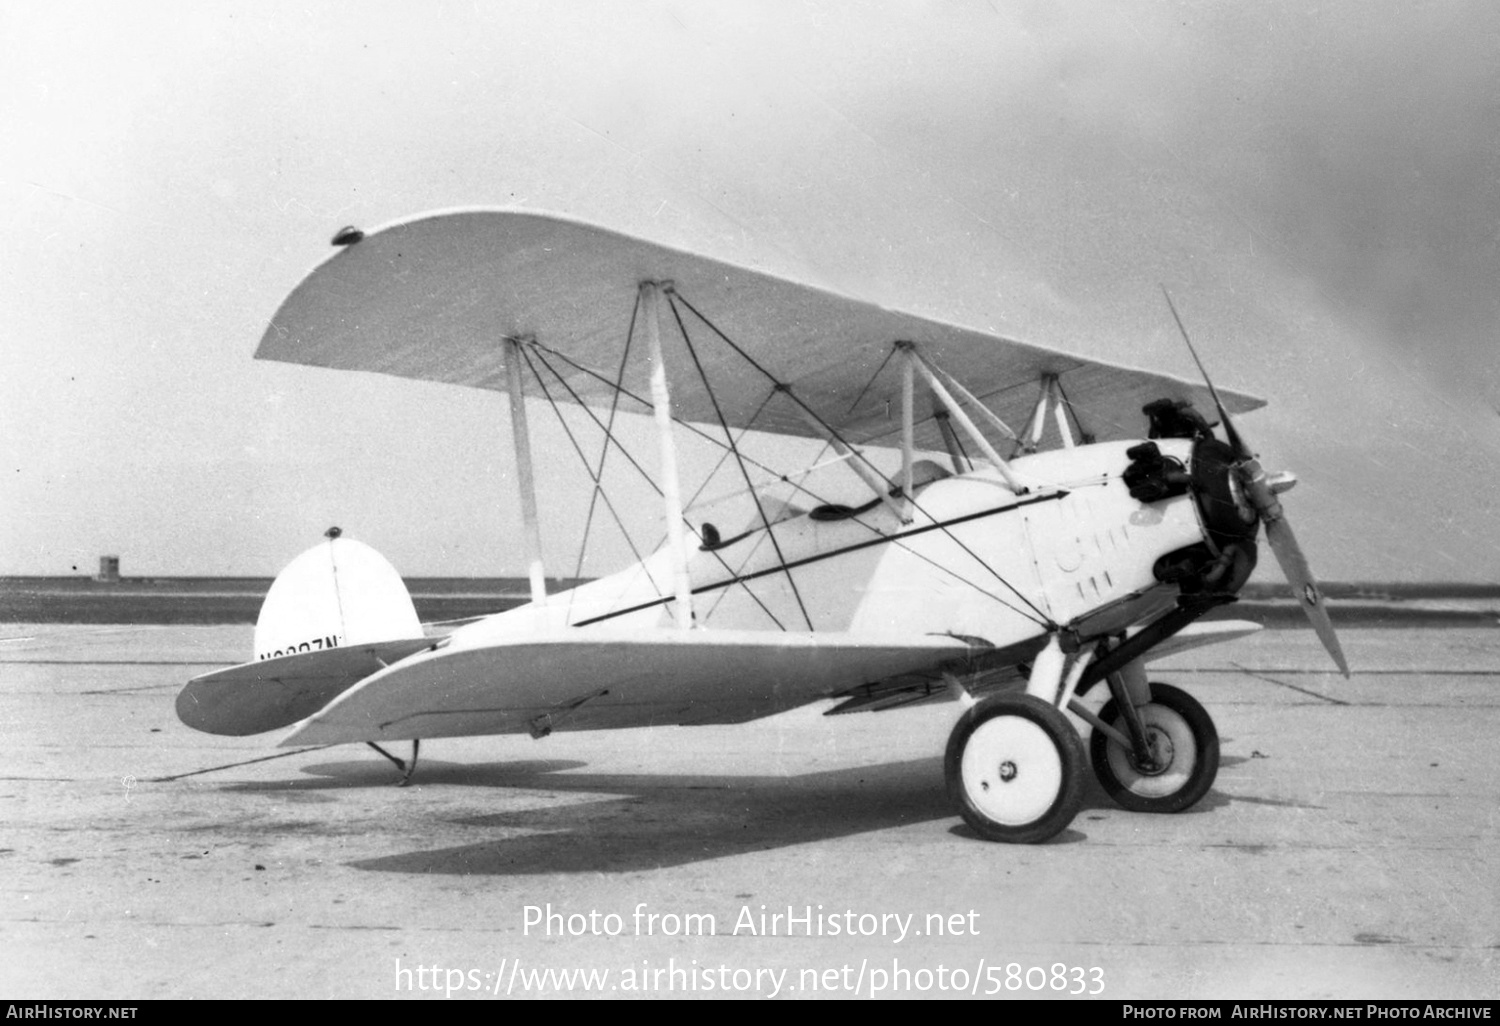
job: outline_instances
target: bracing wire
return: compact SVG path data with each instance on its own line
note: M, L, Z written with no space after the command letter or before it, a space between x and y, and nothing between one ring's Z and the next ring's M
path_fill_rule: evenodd
M538 372L529 354L522 348L520 352L528 367L557 418L573 448L593 480L598 498L602 500L625 539L634 559L641 563L643 559L613 503L600 486L600 478L595 472L545 381ZM574 576L581 578L582 554L580 554L579 564Z
M593 475L595 484L591 497L574 576L580 577L585 556L593 517L597 500L601 494L604 468L613 435L612 430L619 403L620 391L627 365L640 306L640 298L637 292L633 305L614 390L611 395L611 403L597 470Z
M675 293L668 291L667 296L672 313L696 369L713 406L729 447L753 500L762 524L774 548L778 562L786 573L786 578L809 630L815 629L810 615L794 578L786 565L785 557L767 516L759 495L755 490L735 442L734 436L725 420L712 384L708 379L676 303Z
M686 298L675 293L681 300L683 305L751 366L776 385L777 389L785 394L813 419L831 438L851 452L877 475L884 476L866 457L839 435L840 434L795 394L787 383L782 382L731 339ZM1050 618L998 572L944 526L944 534L1031 610L1038 623L1050 628L1055 627ZM908 496L914 507L925 514L913 496Z
M900 547L985 596L1048 629L1055 626L1050 619L998 572L944 527L943 533L1031 610L1031 612L1018 608L967 577L905 546ZM687 300L674 290L673 294L682 300L683 305L753 367L771 382L773 386L767 398L783 391L827 432L829 437L846 446L853 455L883 477L859 451L847 445L842 438L788 388L745 352ZM644 408L649 409L651 404L624 387L622 383L613 381L593 369L578 363L566 354L533 340L530 347L537 351L540 360L542 352L552 355L577 371L598 381ZM828 502L823 496L741 452L740 457L745 461L805 494L820 504ZM726 448L725 443L690 423L674 417L674 421L700 438L721 448ZM598 426L605 428L580 397L568 386L564 377L548 363L549 370L567 387L573 401L583 406ZM617 440L612 440L626 458L660 495L660 489L639 464ZM855 522L866 528L879 537L890 537L861 519L853 518ZM733 579L723 584L744 583L743 579L730 570ZM913 502L914 507L925 514L918 503ZM751 595L764 608L752 590Z
M556 357L574 369L595 379L649 410L651 406L650 402L611 381L598 372L578 363L563 353L534 340L531 345L536 350ZM751 456L742 454L747 463L805 494L818 504L826 504L830 500ZM703 431L693 424L674 415L673 422L694 434L703 440L722 449L726 448L722 441ZM575 397L575 401L585 406L582 400ZM777 390L773 389L770 396L775 396Z
M1086 444L1093 440L1093 436L1083 425L1074 405L1068 398L1062 384L1060 373L1055 378L1059 395L1067 412L1072 418L1073 422L1079 433L1080 441Z
M596 478L596 486L600 487L600 493L631 549L633 555L641 566L646 565L608 496L603 492L601 483ZM661 490L647 472L620 442L615 438L614 443L624 456L660 496ZM539 351L537 358L558 381L578 405L583 405L577 393ZM755 603L779 629L786 630L785 626L744 581L740 582ZM733 578L737 578L738 574L724 559L721 554L714 551L713 555L723 570ZM552 398L540 376L533 367L531 368L550 403ZM574 441L574 447L587 468L588 464L579 445ZM589 408L584 406L596 425L606 430ZM658 591L663 590L646 570L647 577L651 582L652 587ZM569 435L570 441L574 440L570 429L564 422L564 429ZM561 414L554 403L554 409L561 421ZM692 524L684 517L684 522L691 530ZM528 355L528 366L531 366Z

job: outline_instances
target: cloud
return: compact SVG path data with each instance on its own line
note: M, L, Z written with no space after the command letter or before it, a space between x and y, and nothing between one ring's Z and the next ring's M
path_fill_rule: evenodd
M302 436L319 459L362 439L401 478L427 472L432 424L503 447L489 408L407 388L388 391L371 412L362 386L317 375L292 385L247 358L266 319L343 223L370 225L449 205L514 204L553 210L929 314L1167 372L1193 373L1156 286L1169 283L1216 376L1273 400L1250 426L1277 462L1302 472L1298 528L1315 557L1331 543L1334 573L1420 573L1423 544L1482 552L1470 573L1500 571L1486 543L1499 392L1495 351L1500 115L1493 55L1500 9L1477 2L1383 7L1279 1L1252 5L981 3L898 4L455 4L402 8L201 5L125 15L79 6L9 18L0 68L0 114L12 128L0 164L0 276L12 301L0 310L0 328L26 372L8 378L4 416L27 482L53 467L127 467L93 479L96 520L150 468ZM492 496L449 494L442 538L423 534L431 516L392 489L383 505L355 475L370 465L325 459L319 494L372 503L367 516L405 523L394 559L417 572L463 572L452 524L492 520ZM236 470L210 461L176 479L199 507L237 490ZM244 538L217 540L208 559L281 548L252 517L230 518ZM161 536L162 517L141 517L142 544L189 568L198 555ZM9 493L10 510L40 525L56 489ZM273 506L302 484L260 463L258 492ZM1422 514L1434 502L1452 511L1436 524Z

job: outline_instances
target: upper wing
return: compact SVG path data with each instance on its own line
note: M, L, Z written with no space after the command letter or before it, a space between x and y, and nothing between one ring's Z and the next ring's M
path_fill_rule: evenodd
M949 662L961 667L972 650L966 642L947 636L896 638L830 633L659 630L620 632L565 630L555 634L470 648L451 647L414 655L364 680L297 726L281 744L296 745L524 732L528 730L597 729L662 724L735 723L783 711L867 682Z
M662 314L663 346L677 349L667 360L675 416L690 422L715 423L716 409L686 353L679 318L729 425L785 434L816 436L790 399L767 402L774 382L719 337L719 331L851 441L869 441L897 431L900 379L888 357L895 342L911 342L1017 430L1025 425L1043 375L1058 375L1064 393L1099 441L1143 435L1142 405L1167 396L1212 407L1205 388L1177 378L1120 367L933 320L554 216L493 209L431 214L373 231L315 268L283 303L259 345L258 358L504 390L503 339L534 338L538 344L527 393L602 405L610 403L642 281L673 282L672 308ZM638 398L649 395L644 359L626 369L621 387ZM1265 404L1243 393L1220 391L1230 413L1246 412ZM941 447L925 404L917 412L923 447Z

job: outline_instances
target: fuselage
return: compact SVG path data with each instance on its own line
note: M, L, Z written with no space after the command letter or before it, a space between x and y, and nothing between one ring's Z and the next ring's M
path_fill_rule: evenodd
M1159 557L1206 541L1198 505L1190 493L1147 503L1134 499L1122 479L1134 441L1086 445L1016 458L1010 468L1029 487L1019 494L989 467L942 477L915 488L909 523L883 502L856 510L826 506L804 511L789 509L768 527L760 522L735 535L717 530L699 532L718 543L695 546L687 563L696 628L959 635L1001 648L1063 626L1086 638L1121 631L1171 606L1178 590L1152 573ZM660 628L673 623L672 555L663 550L629 569L462 628L452 636L452 646L482 645L552 627ZM1164 439L1156 443L1163 455L1189 465L1194 447L1190 440Z

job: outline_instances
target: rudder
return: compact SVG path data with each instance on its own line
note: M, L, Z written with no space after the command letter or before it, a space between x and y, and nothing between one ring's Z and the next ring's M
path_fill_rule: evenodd
M343 536L338 527L327 531L327 541L305 551L284 568L273 583L263 603L255 628L253 648L256 660L359 644L422 636L422 629L409 593L396 569L372 547Z

